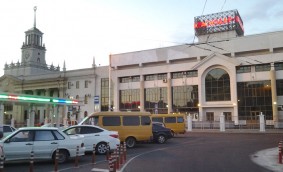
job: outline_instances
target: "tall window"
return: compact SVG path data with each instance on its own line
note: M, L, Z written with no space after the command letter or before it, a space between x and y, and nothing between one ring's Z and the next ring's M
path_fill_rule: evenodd
M146 111L148 111L152 113L157 113L155 112L162 113L166 113L168 112L167 107L168 104L167 99L167 88L165 87L161 87L159 88L146 88L145 91L145 107Z
M276 85L277 95L279 96L283 96L283 79L279 80L276 80Z
M76 88L79 89L79 81L76 81Z
M68 82L68 89L71 89L72 83L70 82Z
M84 97L84 104L88 104L88 96L86 94Z
M173 96L173 111L176 112L183 112L194 113L198 111L198 86L196 85L188 85L186 86L175 86L172 88Z
M119 109L124 111L128 110L133 111L139 111L140 99L140 90L138 89L129 89L127 90L120 90L120 105Z
M88 88L89 81L87 80L85 80L85 88Z
M102 78L101 81L101 111L108 111L109 109L109 79L107 78ZM112 102L113 94L113 89L111 89L111 107L113 107L113 100Z
M206 75L205 82L206 101L227 101L231 100L230 85L230 79L229 75L225 70L218 68L214 69L213 69Z
M239 119L245 120L251 118L254 114L258 114L261 112L265 115L267 120L272 120L273 113L272 110L272 105L271 90L270 81L256 81L252 82L241 82L237 83L238 108Z

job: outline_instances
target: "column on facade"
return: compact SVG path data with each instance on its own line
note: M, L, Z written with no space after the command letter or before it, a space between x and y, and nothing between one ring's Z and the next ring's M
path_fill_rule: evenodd
M61 105L59 106L58 107L58 117L56 118L57 120L55 121L60 123L61 120L63 123L65 116L64 114L66 114L65 111L65 106ZM60 86L59 86L58 92L59 92L59 97L64 97L63 91L63 82L62 85L62 87ZM60 80L59 82L61 82ZM60 85L61 84L58 84Z
M1 101L0 103L0 125L2 125L4 120L4 105Z
M119 90L119 78L116 78L114 82L116 84L113 84L113 96L115 96L111 98L111 96L108 96L110 97L108 98L113 100L113 104L114 108L113 111L118 112L120 111L120 107L119 106L120 102L119 97L120 99L119 95L120 97ZM112 81L113 80L109 80L109 81L109 85L111 83L110 81ZM111 101L109 101L110 105L111 107Z
M35 112L35 108L34 104L30 104L29 109L29 118L28 119L27 126L33 127L34 126Z
M30 104L29 111L29 117L30 125L28 125L33 127L35 124L35 116L37 112L37 108L33 105L35 104ZM37 90L32 90L34 96L35 95L36 97Z
M171 89L172 86L170 74L169 72L168 75L169 76L167 80L167 90L168 104L168 113L172 113L173 112L172 105L172 87Z
M68 116L67 111L67 106L65 105L63 105L63 113L62 111L63 119L63 124L67 126L68 124L67 120L68 118L67 114Z
M270 77L271 79L271 86L272 100L272 104L273 118L274 124L277 125L278 119L278 115L277 102L277 98L276 83L276 73L274 67L274 63L271 63Z
M46 112L46 114L45 119L46 117L48 122L49 122L51 118L50 110L50 106L51 105L47 104L45 106ZM45 96L51 97L50 96L50 89L46 89L45 92Z
M145 102L144 97L145 97L144 94L145 94L144 91L144 80L142 74L140 77L140 111L143 112L145 111L144 102Z
M50 112L51 110L50 117L50 123L53 124L54 122L54 116L56 116L57 110L56 111L56 106L54 105L50 105L52 106Z
M60 126L61 120L62 106L63 105L56 105L54 110L56 111L55 116L55 121L56 119L55 123L56 121L56 126Z

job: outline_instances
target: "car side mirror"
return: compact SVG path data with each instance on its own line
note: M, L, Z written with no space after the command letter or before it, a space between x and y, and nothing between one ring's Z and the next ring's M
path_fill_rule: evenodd
M0 131L0 139L2 139L4 134L3 135L3 131Z

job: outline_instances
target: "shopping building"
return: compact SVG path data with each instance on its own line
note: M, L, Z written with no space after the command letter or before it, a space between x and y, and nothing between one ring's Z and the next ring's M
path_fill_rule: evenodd
M218 121L221 114L225 115L226 121L230 121L236 124L258 121L258 115L263 114L268 124L278 126L278 122L283 122L283 39L283 31L244 36L244 24L237 10L232 10L213 14L195 17L195 35L198 41L194 43L154 49L111 55L110 58L110 73L114 94L113 99L115 111L149 111L152 113L184 113L192 115L194 121Z

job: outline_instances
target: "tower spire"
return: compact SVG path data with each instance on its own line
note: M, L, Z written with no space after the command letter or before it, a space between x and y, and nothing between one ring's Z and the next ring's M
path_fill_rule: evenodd
M35 5L34 10L34 28L36 28L36 13L37 7Z

